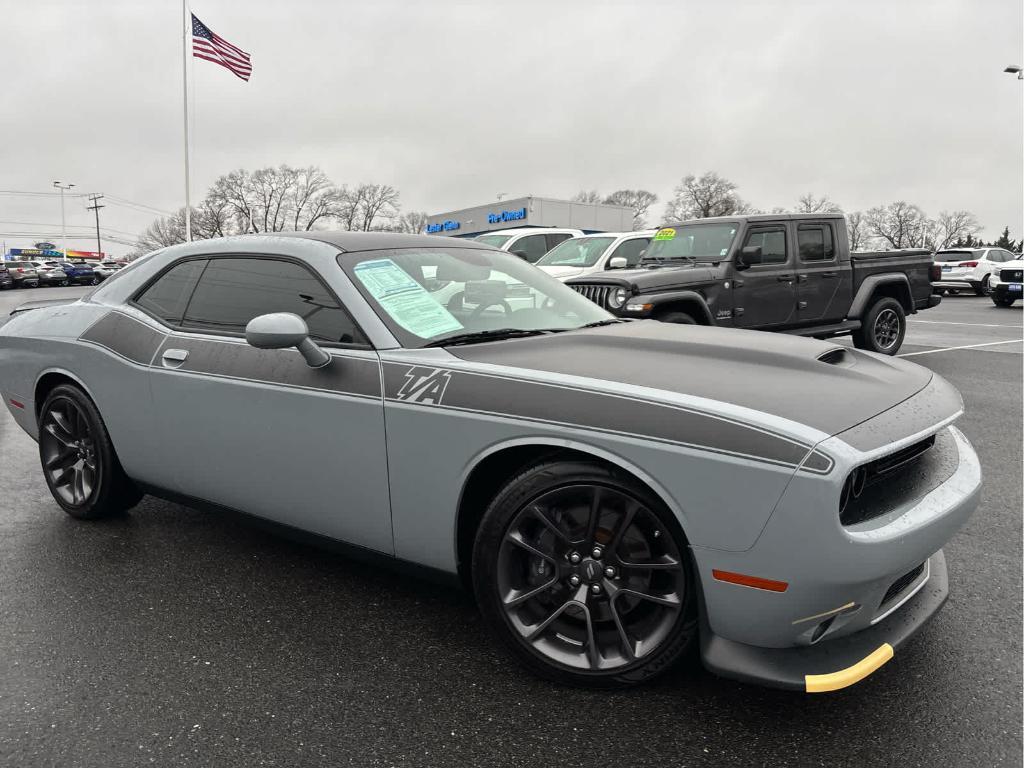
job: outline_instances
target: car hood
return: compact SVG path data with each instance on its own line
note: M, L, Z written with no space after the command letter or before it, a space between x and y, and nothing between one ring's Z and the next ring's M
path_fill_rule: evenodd
M596 283L620 285L628 288L634 293L644 293L681 288L703 283L714 282L717 272L709 264L690 264L682 263L677 265L644 268L640 269L608 271L567 280L567 285Z
M564 279L581 275L583 271L581 267L565 266L559 266L537 265L540 269L553 277L560 279Z
M725 402L794 421L834 436L891 408L922 390L933 376L926 368L894 358L870 354L831 343L781 334L722 328L670 324L653 321L636 321L553 335L447 348L450 353L466 361L603 380Z

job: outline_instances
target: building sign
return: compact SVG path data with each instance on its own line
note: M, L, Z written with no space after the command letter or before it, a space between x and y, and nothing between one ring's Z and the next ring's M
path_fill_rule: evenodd
M514 210L504 210L499 213L488 213L487 218L488 223L493 224L526 219L527 210L524 206L523 208Z
M30 260L43 258L50 259L59 259L64 257L64 252L54 249L44 249L38 248L11 248L6 257L9 260L29 259ZM107 254L100 252L81 251L68 249L66 255L68 259L102 260L106 258ZM52 245L45 243L38 243L37 246L44 245Z
M41 251L51 251L56 250L56 245L52 243L44 242L35 243L35 248Z
M460 229L460 221L450 219L443 222L431 223L427 225L426 232L431 234L446 231L452 231Z

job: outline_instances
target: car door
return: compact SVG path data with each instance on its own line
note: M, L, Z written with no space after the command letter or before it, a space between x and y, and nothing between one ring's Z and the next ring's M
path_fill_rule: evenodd
M761 247L761 261L738 273L734 281L734 326L750 328L780 327L794 323L795 312L795 276L792 252L786 226L780 223L754 225L748 229L741 247Z
M796 223L796 287L796 322L802 325L838 320L843 316L842 308L836 300L841 285L843 272L839 267L833 228L827 221L807 224Z
M178 492L308 531L387 553L393 552L388 492L379 358L335 295L306 264L281 257L246 256L215 256L178 262L139 295L135 304L173 329L154 357L151 379L161 450ZM312 338L332 355L331 363L320 369L310 368L296 349L260 350L244 342L244 327L255 316L273 312L292 312L306 319ZM167 293L189 296L183 309L162 299Z

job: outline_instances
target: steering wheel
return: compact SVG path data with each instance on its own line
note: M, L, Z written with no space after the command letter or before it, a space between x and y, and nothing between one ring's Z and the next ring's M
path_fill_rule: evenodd
M512 310L508 302L503 299L493 298L495 299L485 299L474 308L471 313L469 319L472 320L478 317L487 307L501 305L506 316L511 314Z

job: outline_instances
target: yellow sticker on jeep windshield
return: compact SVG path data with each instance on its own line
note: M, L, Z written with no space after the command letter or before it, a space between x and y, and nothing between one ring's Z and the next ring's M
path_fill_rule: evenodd
M657 241L671 240L675 238L676 234L676 230L672 228L665 228L658 231L655 235L653 239Z

